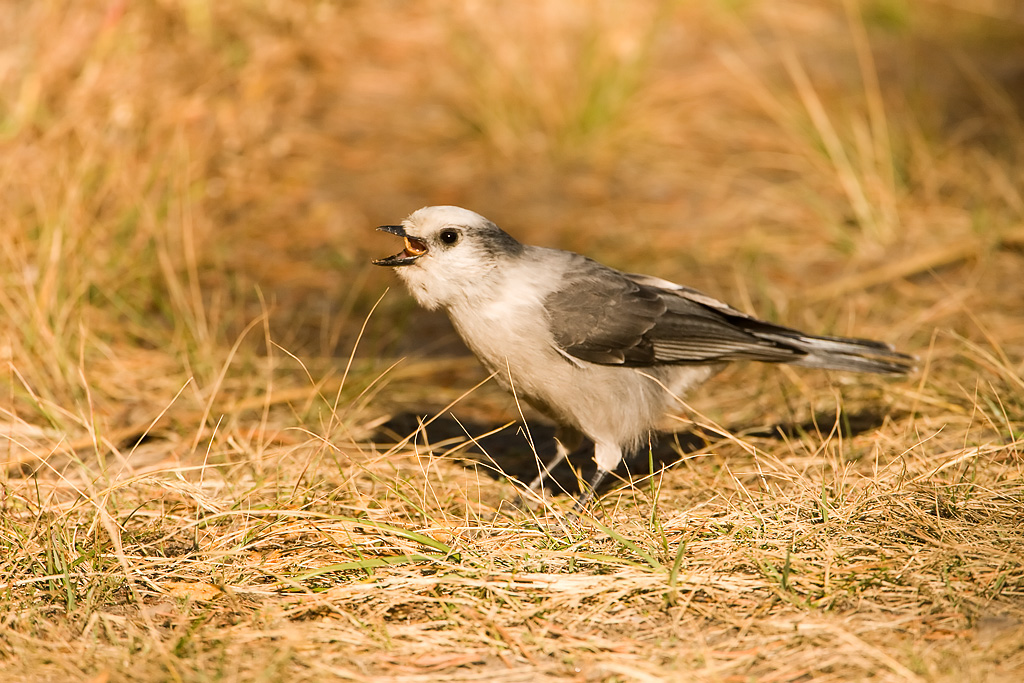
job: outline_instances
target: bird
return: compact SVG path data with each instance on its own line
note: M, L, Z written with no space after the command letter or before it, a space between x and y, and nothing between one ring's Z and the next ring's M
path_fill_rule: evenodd
M574 252L523 244L481 214L456 206L428 206L415 211L399 225L383 225L377 229L404 239L404 249L394 255L373 260L374 265L392 267L422 308L446 312L460 338L499 383L555 422L556 455L531 484L532 489L543 485L543 475L589 439L597 469L575 507L582 510L613 470L652 437L659 422L679 406L679 400L733 361L756 361L830 370L896 375L912 372L916 359L881 341L813 335L756 318L695 289L649 275L622 272Z

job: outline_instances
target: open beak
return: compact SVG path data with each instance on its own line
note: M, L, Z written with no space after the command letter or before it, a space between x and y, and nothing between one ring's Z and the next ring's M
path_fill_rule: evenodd
M377 228L377 230L390 233L404 238L405 249L397 254L384 258L372 260L372 264L383 266L404 266L412 264L428 251L427 245L421 239L408 235L403 225L385 225Z

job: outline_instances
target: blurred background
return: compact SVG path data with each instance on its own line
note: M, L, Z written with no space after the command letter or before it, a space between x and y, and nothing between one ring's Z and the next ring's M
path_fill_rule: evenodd
M484 214L524 241L579 251L615 266L683 282L766 317L817 332L884 338L911 352L926 353L937 329L989 344L1020 358L1024 197L1024 3L1012 0L529 0L524 2L147 0L5 1L0 17L0 305L6 328L0 340L11 400L30 405L134 400L166 382L157 402L169 400L185 375L211 381L236 341L258 354L276 344L301 358L346 358L373 304L392 286L365 327L362 356L462 353L444 319L420 313L391 273L368 262L397 250L393 240L372 230L428 204L454 203Z

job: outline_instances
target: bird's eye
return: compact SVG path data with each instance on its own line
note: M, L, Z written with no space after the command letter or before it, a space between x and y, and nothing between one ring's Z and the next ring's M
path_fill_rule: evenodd
M459 233L454 230L444 230L439 234L440 239L444 244L451 245L455 244L459 238Z

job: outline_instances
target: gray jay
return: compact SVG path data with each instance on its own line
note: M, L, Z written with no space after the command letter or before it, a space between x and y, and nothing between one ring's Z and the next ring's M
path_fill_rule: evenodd
M582 506L624 456L634 453L683 395L713 375L727 362L745 360L784 363L803 367L900 375L913 369L914 357L899 353L885 343L861 339L815 336L757 319L696 290L648 275L623 273L576 253L522 244L481 215L457 206L433 206L417 210L400 224L377 228L405 239L403 251L372 263L394 267L420 305L430 310L443 309L468 347L505 387L554 420L558 426L556 463L580 446L584 436L593 442L597 470L578 506ZM534 484L542 483L543 471Z

